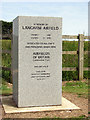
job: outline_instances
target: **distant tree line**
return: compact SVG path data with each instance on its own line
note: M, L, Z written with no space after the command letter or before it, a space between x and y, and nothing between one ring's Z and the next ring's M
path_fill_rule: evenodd
M12 22L1 21L2 23L2 32L3 36L5 34L11 34L12 32Z

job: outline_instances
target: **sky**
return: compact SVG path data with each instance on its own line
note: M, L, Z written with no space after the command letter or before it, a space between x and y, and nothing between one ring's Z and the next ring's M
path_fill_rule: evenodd
M86 2L83 0L83 2L58 2L58 0L53 0L57 2L31 2L33 1L28 2L28 0L26 0L26 2L22 1L24 2L5 2L5 0L0 5L0 6L2 13L1 20L7 21L9 22L14 21L12 20L18 16L47 16L58 17L62 17L62 34L65 35L74 35L83 34L88 35L88 4L87 0L86 1Z

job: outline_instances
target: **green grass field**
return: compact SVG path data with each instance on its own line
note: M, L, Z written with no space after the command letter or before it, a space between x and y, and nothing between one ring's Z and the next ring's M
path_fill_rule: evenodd
M63 55L62 58L62 66L65 67L77 67L78 65L78 55ZM78 42L76 41L63 41L62 43L62 47L63 51L77 51L78 49ZM63 81L67 81L76 80L78 79L78 72L76 71L63 71L62 74ZM11 67L11 55L9 54L4 54L3 52L2 57L2 66L9 67ZM11 77L9 76L11 76L11 72L9 71L2 71L2 76L4 83L6 82L4 81L9 82L11 81ZM5 50L11 50L11 41L9 40L3 40L2 43L2 49ZM3 85L4 86L0 87L0 91L1 89L3 93L6 93L6 91L10 93L11 91L12 93L12 90L7 88L6 85L7 84L3 84ZM84 67L88 67L88 55L84 55ZM71 89L68 84L67 86L66 84L66 87L63 87L63 91L66 91L71 92L71 90L69 90L74 88L72 87ZM87 51L88 51L88 42L86 42L88 41L84 42L84 50ZM88 71L84 71L84 78L88 79ZM83 86L82 88L81 92L83 90ZM79 86L77 89L78 91ZM82 93L77 93L80 94ZM73 92L75 92L74 90Z
M87 98L88 98L88 83L86 80L85 82L77 81L76 82L74 81L72 82L67 82L62 88L64 93L65 92L73 93L78 95L78 97L82 97L80 96Z
M8 82L4 79L2 77L2 83L0 87L0 96L1 94L4 95L8 95L12 94L12 88L9 88L8 86Z

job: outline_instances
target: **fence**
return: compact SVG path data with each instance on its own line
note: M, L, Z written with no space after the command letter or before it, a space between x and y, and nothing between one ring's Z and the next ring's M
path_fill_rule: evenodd
M63 67L62 70L65 71L78 71L78 80L83 80L83 71L90 71L90 67L83 67L84 61L84 54L89 54L90 52L90 51L84 51L84 39L88 39L88 36L84 36L83 34L78 34L80 35L73 35L75 36L71 35L64 35L63 34L62 39L78 39L78 50L76 51L62 51L62 54L71 54L76 55L77 53L78 57L78 67ZM2 70L6 70L11 71L11 68L5 67L2 66ZM8 35L3 35L3 37L4 39L8 37L11 39L12 39L12 36L7 34ZM7 53L11 54L11 51L9 50L3 50L2 53Z

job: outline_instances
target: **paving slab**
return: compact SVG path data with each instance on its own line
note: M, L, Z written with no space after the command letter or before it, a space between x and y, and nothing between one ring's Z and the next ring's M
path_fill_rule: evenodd
M5 113L13 113L28 112L34 112L49 111L58 111L56 110L60 111L67 110L65 111L70 110L80 110L80 108L68 100L66 98L62 97L62 105L49 106L35 107L20 108L18 108L15 104L15 103L12 98L12 96L6 96L8 97L3 97L2 100L2 102Z

